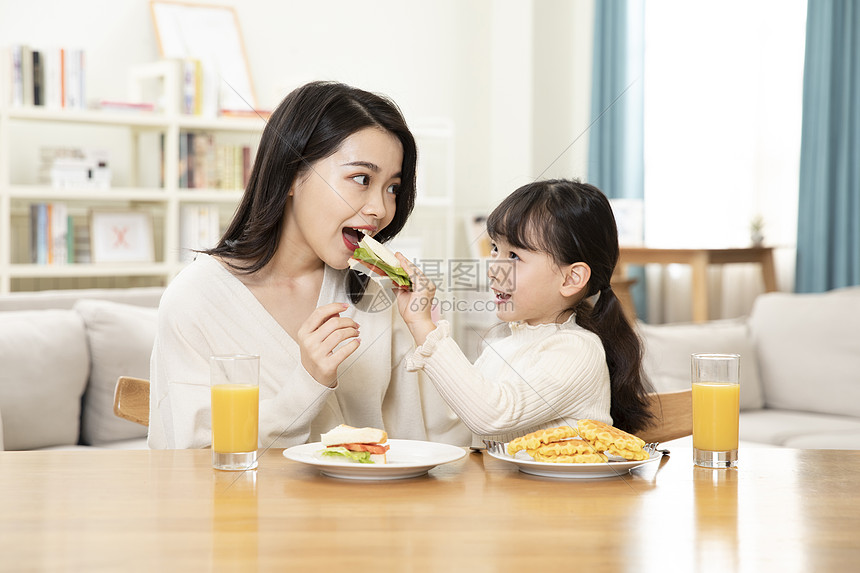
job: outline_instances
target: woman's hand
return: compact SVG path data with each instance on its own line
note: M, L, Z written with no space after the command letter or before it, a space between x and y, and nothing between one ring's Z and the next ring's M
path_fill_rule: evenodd
M347 309L349 305L342 303L333 303L316 308L304 322L297 333L302 365L313 378L325 386L334 387L337 381L337 367L360 346L359 325L352 318L341 317L340 313ZM336 349L335 348L344 341L348 341Z
M394 289L397 300L397 307L412 335L417 345L424 344L427 334L436 328L431 317L432 306L435 301L436 288L432 281L404 256L398 252L396 256L402 267L409 274L412 285L412 291L401 288Z

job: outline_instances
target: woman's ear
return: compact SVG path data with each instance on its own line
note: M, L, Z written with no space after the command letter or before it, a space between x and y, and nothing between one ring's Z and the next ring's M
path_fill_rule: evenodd
M559 292L565 297L574 296L586 288L591 276L591 272L590 268L586 263L578 262L567 267L562 285Z

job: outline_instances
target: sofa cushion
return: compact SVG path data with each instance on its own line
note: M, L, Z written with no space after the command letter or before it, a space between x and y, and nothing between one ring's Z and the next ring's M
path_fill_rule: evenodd
M824 448L835 448L860 449L860 442L856 441L860 433L860 419L856 418L797 411L765 409L745 412L740 416L739 438L744 441L767 443L787 447L819 449ZM847 444L854 444L851 448Z
M2 423L5 450L20 450L61 445L75 445L78 441L80 423L81 399L88 377L89 363L84 325L79 315L71 310L6 311L0 316L0 409L3 413Z
M755 301L750 319L751 333L756 343L765 403L767 408L806 411L860 417L860 287L821 294L802 294L770 293L759 296Z
M650 325L640 322L636 323L644 345L643 369L658 392L683 390L691 387L691 353L740 353L740 410L761 408L763 404L761 385L755 351L744 319L715 321L699 324L676 324Z
M832 433L824 432L792 438L785 441L784 446L797 449L828 449L851 450L860 450L860 430L852 432L842 432Z
M84 399L81 432L81 441L88 445L99 445L118 440L126 440L147 436L147 427L119 418L113 412L114 393L118 376L124 375L149 379L149 362L156 331L157 309L147 308L100 300L81 300L76 303L74 308L80 315L85 323L91 361L91 372Z

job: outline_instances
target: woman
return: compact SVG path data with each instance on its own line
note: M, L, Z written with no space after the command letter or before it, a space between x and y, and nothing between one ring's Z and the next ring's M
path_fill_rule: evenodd
M381 312L364 312L362 303L379 292L364 292L364 285L348 267L349 257L364 233L385 242L402 229L415 203L416 142L394 102L340 83L312 82L290 93L272 115L264 131L247 188L231 224L217 246L201 254L170 283L160 303L158 331L152 356L149 445L154 448L194 448L211 444L208 357L217 354L245 353L260 354L260 438L262 447L284 447L318 439L319 434L340 423L383 428L393 437L467 444L470 435L429 384L404 370L403 361L411 349L411 337L390 305Z

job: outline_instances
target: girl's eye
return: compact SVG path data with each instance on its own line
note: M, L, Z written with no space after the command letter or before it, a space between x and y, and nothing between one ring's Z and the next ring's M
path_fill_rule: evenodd
M495 243L491 243L491 253L495 255L498 254L498 248L496 244Z
M519 258L517 254L513 252L510 252L509 254L509 258L516 260L519 260Z
M361 174L363 175L357 175L352 177L353 180L361 185L365 186L369 185L370 181L370 177L365 174Z
M388 193L390 193L394 195L397 195L400 189L400 185L398 184L391 184L387 189Z

